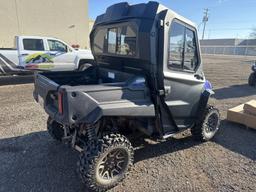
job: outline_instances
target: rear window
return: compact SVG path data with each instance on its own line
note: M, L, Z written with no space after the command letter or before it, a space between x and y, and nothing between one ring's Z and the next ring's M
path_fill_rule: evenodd
M137 34L135 29L131 26L117 26L119 27L115 27L100 29L96 32L94 39L93 50L94 48L95 53L105 53L118 55L131 56L135 56L136 54L136 48Z
M42 51L44 50L44 46L43 41L42 39L23 39L23 42L24 50L38 51Z
M118 51L116 50L117 48L117 35L118 31L117 33L117 28L111 28L113 29L109 29L108 32L108 41L107 45L108 43L108 48L107 52L110 53L114 53L114 54Z

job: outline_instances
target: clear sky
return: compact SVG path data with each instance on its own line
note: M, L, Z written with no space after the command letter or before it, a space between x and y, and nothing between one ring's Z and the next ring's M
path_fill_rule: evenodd
M188 18L200 26L199 29L199 35L201 36L202 31L203 27L199 24L202 22L203 14L205 8L209 8L209 20L206 27L206 31L205 38L248 38L249 35L253 28L256 28L256 0L159 0L159 2L178 13ZM115 3L123 2L119 0L89 0L89 14L90 18L95 19L97 15L104 13L107 7ZM144 2L148 2L144 0L127 0L130 4L134 4Z

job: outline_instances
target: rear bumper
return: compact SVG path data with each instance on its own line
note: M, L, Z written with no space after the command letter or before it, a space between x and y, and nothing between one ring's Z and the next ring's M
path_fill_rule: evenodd
M62 92L63 97L62 99L63 113L61 114L58 110L57 101L55 101L55 106L52 101L49 101L50 96L48 95L45 97L43 106L47 114L56 121L64 125L72 125L84 123L93 124L97 122L101 117L106 116L114 116L119 117L123 116L130 117L155 117L155 109L153 103L148 99L135 101L131 101L124 99L116 101L100 102L95 99L88 94L82 91L75 91L64 86L59 88L58 92ZM35 100L40 103L40 96L35 90L34 95ZM99 94L108 94L103 92ZM121 89L115 91L122 91Z

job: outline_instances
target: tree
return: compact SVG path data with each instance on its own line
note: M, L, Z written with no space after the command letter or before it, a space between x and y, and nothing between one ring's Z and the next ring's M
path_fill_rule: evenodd
M250 38L256 39L256 28L255 28L251 30L253 31L250 33Z

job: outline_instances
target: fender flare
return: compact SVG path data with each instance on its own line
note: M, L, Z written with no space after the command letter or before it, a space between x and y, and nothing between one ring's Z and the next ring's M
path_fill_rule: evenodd
M87 59L83 58L78 58L77 65L77 71L79 69L81 65L88 62L89 63L93 65L95 65L95 60L93 59L87 58L89 59L85 58Z
M214 91L210 89L207 89L203 91L201 95L198 107L197 115L197 119L196 123L199 123L200 122L202 118L208 103L210 97L216 93Z

